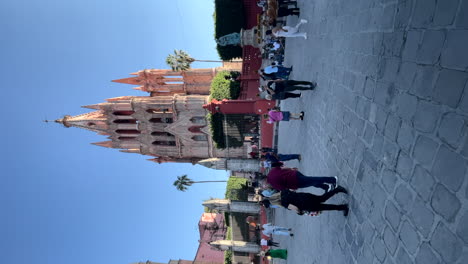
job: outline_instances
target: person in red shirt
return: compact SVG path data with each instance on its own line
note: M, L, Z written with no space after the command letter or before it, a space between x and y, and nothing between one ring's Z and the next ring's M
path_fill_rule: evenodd
M280 191L282 190L291 189L295 190L299 188L304 188L312 186L323 189L326 193L331 190L337 186L337 177L316 177L306 176L297 170L289 168L284 168L280 166L273 166L276 164L272 164L273 167L270 171L267 176L267 182L275 189Z

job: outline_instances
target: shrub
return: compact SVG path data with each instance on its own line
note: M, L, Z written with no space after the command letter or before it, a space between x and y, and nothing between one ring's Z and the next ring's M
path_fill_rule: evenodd
M244 13L243 2L239 0L215 0L215 11L214 15L215 31L215 39L234 32L239 33L242 28L244 28ZM229 60L243 56L242 55L242 48L239 46L221 46L217 45L217 50L221 59L225 60Z
M211 84L210 93L210 97L214 99L220 100L225 99L238 99L240 92L240 82L236 80L240 74L239 72L231 71L232 72L226 71L221 71L214 77Z
M238 99L240 92L240 82L235 80L240 74L239 72L231 71L222 71L215 76L211 84L210 93L210 98L218 100L227 99ZM237 135L237 137L233 135L227 135L227 145L226 142L226 136L224 132L224 115L219 113L208 114L207 119L209 123L212 137L216 148L223 149L228 147L233 148L244 146L242 141L243 135ZM230 127L238 127L237 131L244 131L242 129L243 124L238 123L239 119L230 118L230 115L226 115L226 120Z
M248 196L247 187L247 180L243 178L230 177L227 183L226 191L225 195L226 199L236 200L243 201L247 201Z
M232 264L232 251L228 251L230 250L224 252L224 263L227 264Z
M232 251L229 250L224 252L224 263L227 264L232 264ZM230 226L229 225L226 231L226 240L230 240L232 237L232 230ZM226 218L226 213L225 216ZM228 219L227 217L226 219Z

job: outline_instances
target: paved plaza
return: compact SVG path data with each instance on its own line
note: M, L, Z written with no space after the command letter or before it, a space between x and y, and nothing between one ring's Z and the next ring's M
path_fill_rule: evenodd
M305 111L305 121L280 122L279 131L279 153L299 153L303 155L302 162L287 162L288 166L297 166L305 175L337 175L340 183L351 191L349 196L338 194L331 202L349 201L351 209L347 219L339 212L326 212L318 217L299 216L291 211L276 209L273 221L279 225L293 227L295 238L275 237L282 247L288 249L289 255L287 263L396 263L468 263L468 128L468 0L299 0L301 17L310 21L301 28L308 33L308 39L286 39L286 66L295 65L291 79L317 81L319 85L315 91L306 91L301 98L281 101L282 109L294 112ZM294 26L298 18L290 17L287 24ZM310 188L312 192L321 193L318 189Z

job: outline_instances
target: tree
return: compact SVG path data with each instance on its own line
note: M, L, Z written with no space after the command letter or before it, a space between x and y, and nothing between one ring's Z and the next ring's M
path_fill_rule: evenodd
M174 54L169 54L166 59L166 62L170 68L174 71L186 71L190 69L191 68L191 64L196 61L203 62L223 62L219 60L198 60L192 57L186 52L182 50L176 50L178 49L174 50Z
M181 191L185 191L189 188L188 187L196 183L200 183L217 182L228 182L226 181L194 181L191 179L186 175L181 175L183 176L178 176L176 181L174 181L173 185L175 186L177 190Z

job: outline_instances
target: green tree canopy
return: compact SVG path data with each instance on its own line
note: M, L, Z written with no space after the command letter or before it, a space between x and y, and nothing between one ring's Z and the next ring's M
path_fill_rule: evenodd
M244 11L243 2L239 0L215 0L215 11L214 15L215 29L215 40L223 36L233 33L239 33L242 28L244 28ZM221 59L226 60L231 60L242 56L242 48L239 46L231 46L233 45L223 46L217 45L217 50L219 55Z
M217 75L213 78L210 89L210 97L214 99L220 100L225 99L238 99L240 92L240 81L236 80L240 76L240 72L230 71L222 71L217 73Z
M189 187L196 183L200 183L219 182L228 182L226 181L194 181L191 179L186 175L180 175L182 176L178 176L176 181L174 181L173 185L175 186L177 190L182 191L186 191L188 188Z
M166 64L174 71L186 71L190 69L191 68L191 64L196 61L203 62L223 62L219 60L198 60L192 57L185 51L176 49L173 54L169 54L166 58Z

